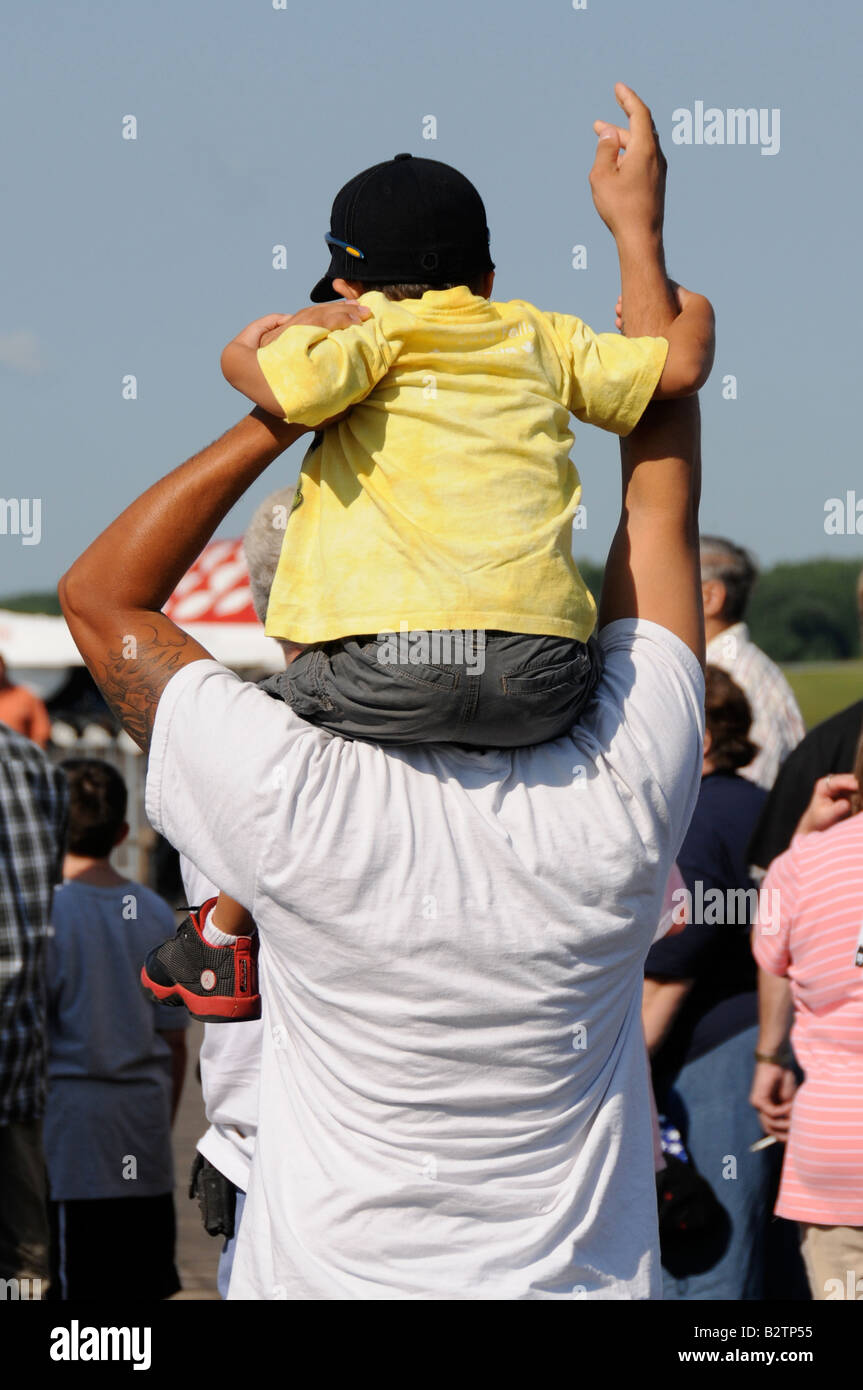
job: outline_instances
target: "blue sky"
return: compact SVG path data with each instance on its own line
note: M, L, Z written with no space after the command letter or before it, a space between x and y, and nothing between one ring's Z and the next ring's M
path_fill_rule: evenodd
M218 371L221 348L250 318L301 307L328 261L322 240L334 192L356 171L403 150L455 164L476 183L486 201L498 274L495 295L577 314L597 330L611 328L618 283L614 245L593 209L587 179L595 145L593 118L615 118L613 82L624 79L650 101L669 161L668 262L674 277L712 297L718 313L718 362L703 397L705 483L702 524L751 546L764 563L813 555L863 557L863 536L824 534L825 503L852 490L863 500L858 440L861 194L855 140L863 16L852 0L820 6L799 1L590 0L578 11L569 0L447 0L407 6L400 0L273 7L272 0L76 0L23 5L6 22L0 65L6 207L0 334L0 402L3 424L2 497L41 499L41 542L0 533L0 595L50 588L71 560L135 494L232 424L246 409ZM617 441L583 426L575 443L589 521L576 553L601 560L617 519L619 486ZM698 103L721 110L742 107L780 113L779 152L765 156L758 145L674 144L674 112ZM258 499L297 476L300 444L277 462L227 519L222 534L239 534ZM288 270L272 269L272 246L288 246ZM587 269L572 269L572 246L587 247ZM137 377L137 400L122 399L124 375ZM137 117L138 139L121 138L126 115ZM424 116L436 117L437 140L423 139ZM735 376L737 399L723 399L723 378Z

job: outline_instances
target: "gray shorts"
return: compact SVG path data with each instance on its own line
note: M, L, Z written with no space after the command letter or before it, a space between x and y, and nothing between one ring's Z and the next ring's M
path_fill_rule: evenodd
M517 747L540 743L569 732L592 696L602 670L602 653L595 636L583 643L564 638L493 631L470 633L402 633L387 637L350 638L305 650L285 671L260 683L268 693L287 702L303 719L345 737L387 744L442 742L479 747Z

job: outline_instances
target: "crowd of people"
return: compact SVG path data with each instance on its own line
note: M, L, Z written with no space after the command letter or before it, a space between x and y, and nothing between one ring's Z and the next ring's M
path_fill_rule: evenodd
M0 1266L2 1277L56 1299L103 1298L105 1269L136 1298L166 1298L176 1291L170 1128L185 1074L185 1013L229 1020L236 999L257 1000L250 974L259 955L261 1019L208 1023L199 1065L208 1119L191 1178L207 1230L224 1238L218 1287L230 1299L824 1299L845 1296L863 1262L863 932L860 704L808 734L783 674L751 641L744 619L757 569L739 545L699 533L700 423L696 396L714 352L710 304L667 280L661 243L665 169L648 110L628 88L617 89L629 128L598 122L593 197L619 248L622 339L520 303L517 323L489 303L492 269L481 201L457 171L401 156L352 180L333 205L330 269L311 297L346 304L300 312L301 336L279 346L285 315L254 322L225 349L225 375L258 404L249 416L133 502L64 575L59 591L68 625L110 708L148 757L146 802L149 821L180 852L188 900L209 905L178 928L164 902L111 868L110 853L126 834L126 788L112 767L91 758L54 766L31 738L0 724L0 989ZM237 678L161 612L166 598L242 493L306 430L315 431L296 495L267 498L246 538L256 611L283 643L286 673L260 688ZM401 599L400 566L461 593L445 542L475 557L491 644L487 671L469 673L455 660L384 673L374 664L373 605ZM490 468L461 516L441 514L439 489L424 490L418 530L408 524L417 394L377 386L395 364L410 386L412 361L451 371L465 410L421 417L458 485L464 419L471 418L477 459L506 457L534 530L518 563L497 546L513 500ZM620 434L623 498L597 615L571 560L547 544L580 495L562 419L570 413ZM472 228L412 260L398 191L418 180ZM471 315L494 358L483 357L479 391L464 338ZM381 402L395 421L397 488L388 486ZM530 610L531 545L553 621ZM297 559L271 521L285 511L299 515ZM371 540L387 563L361 565L364 496ZM381 195L364 225L360 209L371 178ZM429 344L451 315L450 356ZM424 610L436 631L463 607ZM537 440L561 466L536 470ZM489 370L505 404L488 412ZM398 303L428 295L427 318ZM530 709L552 722L531 739ZM320 346L327 371L305 370Z

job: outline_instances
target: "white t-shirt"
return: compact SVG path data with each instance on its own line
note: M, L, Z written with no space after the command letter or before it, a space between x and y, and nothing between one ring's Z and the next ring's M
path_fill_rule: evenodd
M702 762L703 680L697 661L679 640L658 625L626 619L603 629L606 669L585 718L569 736L531 748L479 751L440 745L385 749L322 732L213 661L192 662L171 679L158 705L148 772L147 805L152 824L254 915L260 931L264 1014L258 1137L229 1296L242 1299L391 1299L650 1298L659 1296L657 1223L646 1061L640 1017L642 965L656 928L666 881L695 804Z
M253 1156L257 1124L262 1028L260 1019L238 1023L205 1025L204 1037L199 1056L202 1092L209 1128L197 1143L197 1150L244 1193L248 1188L250 1167ZM186 900L191 905L198 906L218 895L219 889L183 854L180 865Z

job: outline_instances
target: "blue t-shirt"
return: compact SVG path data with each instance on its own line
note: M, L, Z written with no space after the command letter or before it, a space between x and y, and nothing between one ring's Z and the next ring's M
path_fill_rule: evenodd
M663 939L650 948L645 965L645 976L694 981L666 1040L652 1060L656 1083L674 1076L684 1063L693 1060L757 1022L757 971L749 944L753 882L748 873L747 852L749 841L766 799L766 791L735 773L716 772L703 777L696 807L677 861L691 898L693 918L679 935ZM733 895L736 889L751 892L748 900Z
M170 1121L172 1052L158 1031L187 1027L189 1019L186 1009L153 1003L140 987L140 968L149 950L175 932L175 915L166 902L146 887L131 881L106 888L68 879L55 893L46 958L49 1027L48 1092L44 1125L44 1143L51 1198L61 1201L159 1195L173 1190Z

